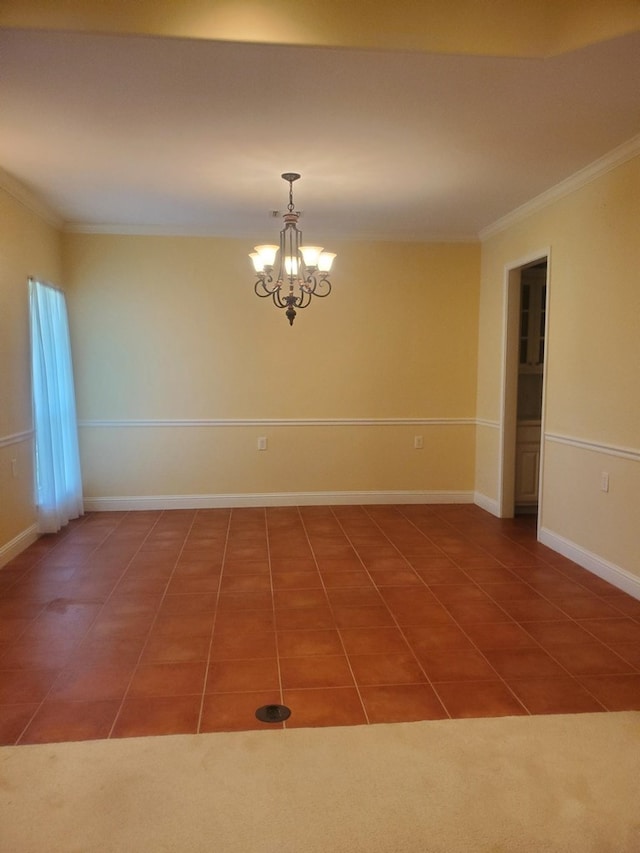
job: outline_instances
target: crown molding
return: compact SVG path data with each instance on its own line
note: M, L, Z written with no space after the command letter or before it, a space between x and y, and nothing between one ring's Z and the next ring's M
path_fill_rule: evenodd
M28 188L17 179L0 167L0 188L25 207L53 226L61 230L64 223L63 218L39 196L35 192Z
M602 157L512 211L490 225L480 230L478 237L482 242L499 233L566 196L574 192L640 154L640 134L617 147Z
M165 225L140 225L109 223L86 223L69 221L64 223L63 230L66 233L122 236L181 237L260 240L261 238L253 232L242 232L238 230L226 230L216 227ZM349 236L349 242L370 242L450 244L477 244L479 239L477 234L444 234L440 233L422 234L413 233L405 234L401 237L374 233L355 233ZM324 231L326 239L335 238L344 240L344 234L336 235Z

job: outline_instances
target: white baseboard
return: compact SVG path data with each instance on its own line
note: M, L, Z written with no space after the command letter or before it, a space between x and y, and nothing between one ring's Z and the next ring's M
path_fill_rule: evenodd
M479 492L475 492L473 495L473 503L496 517L500 517L499 502Z
M539 541L586 569L625 592L640 600L640 578L623 568L607 561L595 554L565 538L545 528L541 528L539 532Z
M37 524L33 524L0 548L0 568L7 564L24 550L36 541L39 537Z
M449 504L473 502L473 493L469 491L389 491L385 492L352 491L346 492L274 493L239 494L126 496L112 497L84 497L84 511L113 511L190 509L277 506L408 504Z

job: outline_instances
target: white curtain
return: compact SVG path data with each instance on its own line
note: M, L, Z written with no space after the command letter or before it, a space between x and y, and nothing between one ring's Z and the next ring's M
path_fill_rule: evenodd
M32 360L32 385L34 416L36 486L36 497L39 532L44 533L56 532L70 520L83 514L82 489L70 340L65 298L61 291L47 284L31 279L29 283Z

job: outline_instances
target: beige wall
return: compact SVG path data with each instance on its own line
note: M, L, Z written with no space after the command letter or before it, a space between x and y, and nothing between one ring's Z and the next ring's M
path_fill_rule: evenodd
M478 418L500 423L505 268L546 247L551 247L546 378L545 430L541 528L553 539L575 547L588 561L613 566L640 578L640 545L637 532L638 470L640 459L640 224L640 157L636 157L483 242L479 337ZM486 498L498 500L499 444L491 427L487 428L495 437L478 443L476 479L487 489ZM600 490L602 471L611 474L608 494Z
M32 457L33 453L29 354L28 293L27 279L29 275L56 282L60 282L60 239L58 231L7 191L0 187L0 566L12 556L22 537L27 536L35 522Z
M472 494L474 474L474 426L479 268L479 244L331 244L337 252L333 294L300 312L292 328L270 301L256 298L247 254L256 240L68 234L63 243L76 376L85 495L90 499L160 495L204 496L410 491ZM424 450L413 450L414 435L424 435ZM267 436L268 451L257 451L257 437ZM139 425L152 419L162 425Z

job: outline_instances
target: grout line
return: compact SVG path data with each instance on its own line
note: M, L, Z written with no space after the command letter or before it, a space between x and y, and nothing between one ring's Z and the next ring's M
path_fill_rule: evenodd
M215 629L219 610L219 604L225 565L226 556L228 548L232 521L233 509L228 510L227 528L225 542L223 550L215 602L213 618L210 635L205 666L204 681L196 729L197 734L201 732L202 720L207 693L206 689L211 661L211 657L215 633Z

